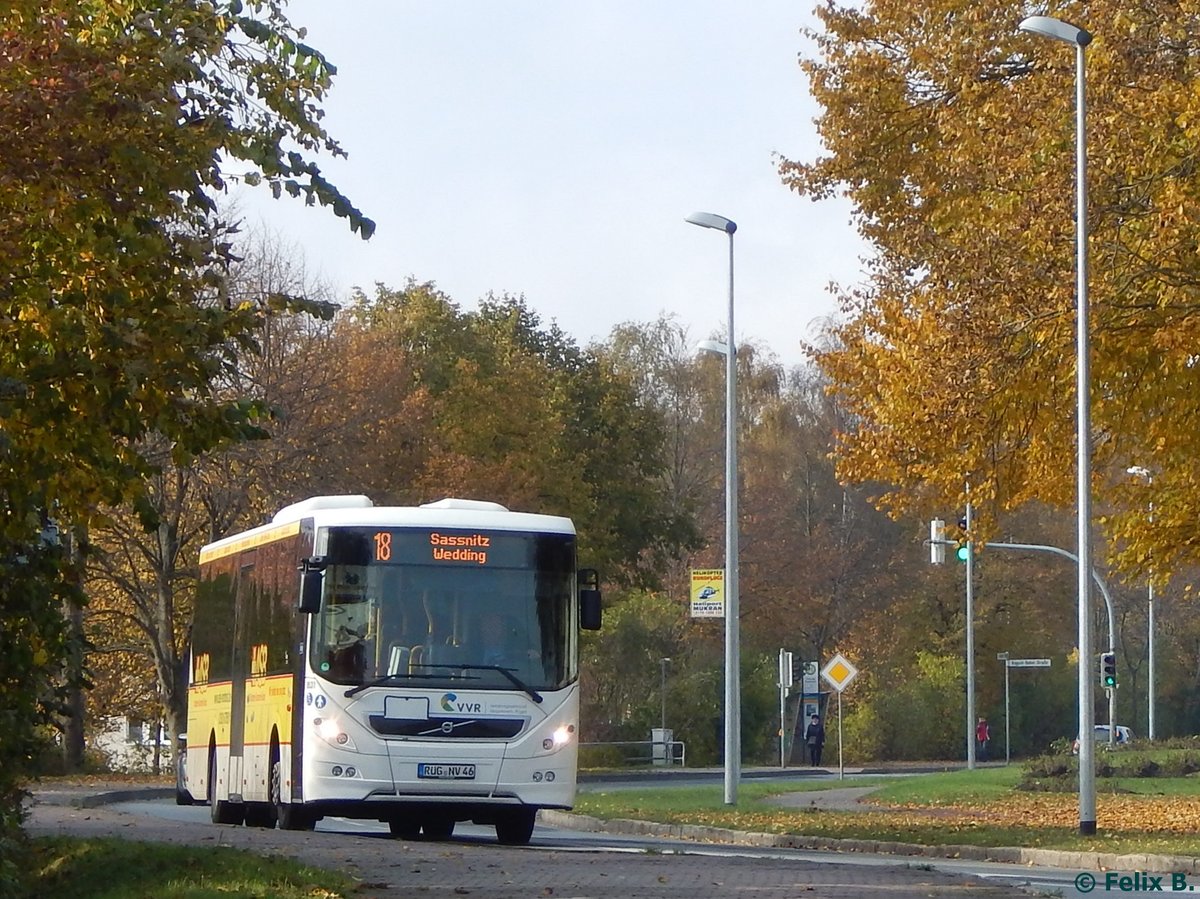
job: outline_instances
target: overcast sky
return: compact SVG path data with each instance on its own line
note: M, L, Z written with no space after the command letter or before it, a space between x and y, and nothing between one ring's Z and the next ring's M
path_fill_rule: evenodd
M859 281L865 249L850 225L848 203L802 200L781 185L775 155L810 161L821 151L812 120L818 112L796 59L811 50L799 30L814 23L808 4L771 0L620 0L553 2L526 0L290 0L289 16L338 68L324 125L349 153L348 161L325 159L321 169L379 227L365 243L329 212L261 191L238 202L246 216L302 250L307 267L345 297L353 286L402 286L408 277L434 282L466 310L489 292L521 294L546 323L552 320L581 345L606 338L614 326L674 313L697 340L725 331L728 281L727 237L683 222L695 210L716 213L735 220L736 339L766 346L788 365L802 361L800 341L813 336L812 322L835 311L826 285Z

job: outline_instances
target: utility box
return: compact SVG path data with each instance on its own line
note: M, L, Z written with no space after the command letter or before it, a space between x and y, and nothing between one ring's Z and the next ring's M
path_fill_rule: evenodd
M652 752L652 765L657 766L668 766L672 764L673 756L673 730L669 728L651 728Z

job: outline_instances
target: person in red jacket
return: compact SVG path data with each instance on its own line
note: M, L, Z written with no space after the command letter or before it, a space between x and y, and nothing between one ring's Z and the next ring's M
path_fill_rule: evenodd
M986 761L988 757L988 748L990 740L990 731L986 718L980 717L977 722L975 739L976 741L977 759L980 761Z

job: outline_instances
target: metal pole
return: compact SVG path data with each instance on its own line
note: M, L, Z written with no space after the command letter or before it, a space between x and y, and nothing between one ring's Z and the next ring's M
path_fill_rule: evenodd
M1155 723L1155 664L1154 641L1155 630L1154 607L1154 588L1152 580L1148 585L1148 738L1152 741L1156 738Z
M724 802L728 805L736 805L741 762L740 755L740 701L738 523L736 371L736 348L734 322L734 254L733 231L729 230L729 280L726 420L726 597L725 660L726 668Z
M670 658L660 658L660 687L661 705L660 728L665 734L666 718L666 671Z
M1077 555L1061 548L1048 545L998 542L986 542L983 547L989 549L1005 549L1047 552L1078 562ZM1105 582L1093 567L1092 574L1093 583L1100 590L1106 608L1109 642L1109 646L1115 646L1115 614L1113 600Z
M783 674L784 650L781 648L779 670L780 675L779 692L779 706L780 718L779 741L779 757L781 769L786 767L785 743L786 739L786 698L788 689Z
M1076 240L1077 346L1077 482L1078 595L1079 707L1079 830L1082 835L1094 835L1096 831L1096 809L1093 730L1094 716L1093 672L1089 669L1093 660L1089 602L1091 559L1090 525L1091 511L1091 492L1090 383L1088 365L1088 259L1086 129L1086 91L1085 48L1092 40L1092 35L1084 29L1052 17L1034 15L1022 20L1018 29L1074 45L1076 52L1076 205L1075 218Z
M1153 568L1147 585L1148 603L1148 737L1152 742L1156 737L1155 718L1155 635L1154 598ZM1152 527L1153 521L1153 502L1149 502L1148 511L1148 522ZM1153 477L1146 471L1148 484L1152 487Z
M724 231L729 238L728 342L726 348L726 522L725 631L724 802L735 806L740 775L740 697L737 475L736 349L734 319L734 247L733 236L737 226L732 220L711 213L699 212L687 217L686 221L699 226Z
M976 768L976 760L975 730L976 724L975 687L975 665L973 587L974 543L968 536L965 574L966 580L966 636L966 714L967 766L970 771ZM966 522L968 535L972 532L972 506L969 500L966 504ZM969 484L967 488L969 494Z
M997 653L997 659L1002 661L1004 668L1005 724L1005 752L1006 766L1010 763L1011 756L1010 751L1010 697L1009 656L1009 652Z
M1092 653L1090 594L1091 556L1090 520L1091 516L1091 464L1088 287L1088 207L1087 196L1085 43L1076 44L1076 156L1077 310L1077 476L1078 605L1079 655L1079 830L1082 835L1096 834L1096 808L1093 729L1094 723Z
M1147 584L1147 608L1148 614L1147 629L1148 675L1147 689L1148 727L1147 735L1150 740L1154 740L1156 735L1155 722L1155 653L1154 649L1155 633L1153 567L1151 569ZM1148 489L1153 487L1153 476L1149 469L1142 466L1132 466L1127 469L1127 473L1146 479ZM1153 526L1153 502L1149 501L1148 506L1147 519L1148 525Z
M1006 659L1005 666L1005 733L1006 755L1006 765L1010 764L1010 733L1009 676L1010 676L1008 664Z
M842 704L842 690L837 690L838 700L838 744L839 766L839 780L844 780L843 741L843 727Z

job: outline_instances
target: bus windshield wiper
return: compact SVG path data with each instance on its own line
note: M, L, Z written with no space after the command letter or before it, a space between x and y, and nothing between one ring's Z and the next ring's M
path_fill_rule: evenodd
M436 679L438 675L430 674L398 673L388 674L348 689L343 695L348 698L370 688L383 685L395 681L411 679ZM427 667L459 667L457 666L423 666Z
M495 665L463 663L453 664L423 664L419 667L432 668L445 668L462 671L477 670L498 671L516 687L527 694L537 703L541 703L545 700L542 695L526 684L513 673L513 669Z

